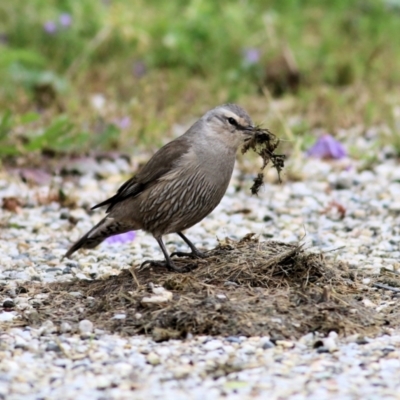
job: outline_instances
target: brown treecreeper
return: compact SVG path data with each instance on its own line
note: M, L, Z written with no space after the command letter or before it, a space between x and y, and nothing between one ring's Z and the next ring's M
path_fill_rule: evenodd
M239 147L252 137L256 130L251 119L245 110L234 104L224 104L209 111L196 122L181 136L167 144L154 154L140 172L122 185L114 196L96 205L92 209L108 205L106 210L107 216L75 243L64 256L69 257L80 248L94 248L109 236L140 229L152 234L157 241L165 257L165 261L146 260L142 265L147 263L165 266L174 271L181 271L170 258L174 255L201 258L205 257L182 232L198 223L215 209L220 202L227 189L234 168L236 153ZM174 252L170 257L161 236L176 232L191 249L190 253Z

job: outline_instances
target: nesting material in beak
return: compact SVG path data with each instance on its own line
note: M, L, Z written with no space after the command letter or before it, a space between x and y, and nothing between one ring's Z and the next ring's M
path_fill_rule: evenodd
M248 132L252 135L246 140L241 152L244 154L250 149L254 151L262 158L263 162L261 169L263 171L270 161L272 162L272 167L276 169L278 174L279 182L281 182L280 174L284 166L285 155L279 154L275 154L275 150L278 148L280 141L276 136L267 129L263 129L259 127L255 127ZM258 194L259 190L263 183L264 173L260 172L254 180L253 186L251 188L252 194Z

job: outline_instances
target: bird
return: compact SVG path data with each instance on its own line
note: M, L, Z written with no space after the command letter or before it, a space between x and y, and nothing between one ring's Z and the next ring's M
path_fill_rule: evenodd
M183 268L178 268L172 260L173 256L197 258L205 258L206 254L199 250L182 232L198 223L213 211L220 202L228 187L234 167L237 150L252 137L256 129L248 113L241 107L235 104L222 104L208 111L183 134L165 145L155 153L139 172L120 186L115 195L92 207L92 210L106 206L106 216L96 225L70 247L64 256L68 258L79 249L92 249L111 236L135 230L142 230L153 235L165 257L165 261L147 260L141 266L148 263L154 266L162 266L176 272L185 272ZM180 252L169 254L162 238L165 234L177 233L192 251L188 253Z

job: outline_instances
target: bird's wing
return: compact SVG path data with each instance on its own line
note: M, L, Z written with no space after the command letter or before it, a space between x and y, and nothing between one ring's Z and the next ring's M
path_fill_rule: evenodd
M176 162L189 150L189 144L186 136L182 136L164 146L154 154L144 167L140 170L138 174L134 176L127 181L120 187L115 195L108 199L92 207L92 210L103 206L108 205L106 212L110 212L114 205L130 197L134 197L143 191L153 183L171 171L176 166Z

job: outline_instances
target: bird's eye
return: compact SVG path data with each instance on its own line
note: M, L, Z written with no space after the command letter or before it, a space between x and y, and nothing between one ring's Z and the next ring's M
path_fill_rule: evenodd
M238 126L238 124L236 120L234 118L230 117L229 116L228 121L229 123L234 126Z

